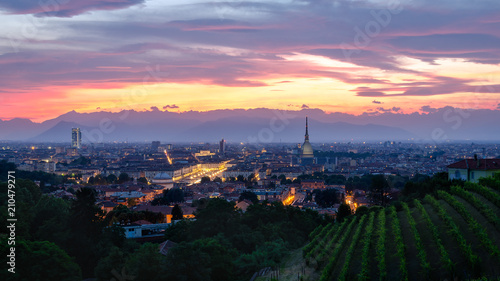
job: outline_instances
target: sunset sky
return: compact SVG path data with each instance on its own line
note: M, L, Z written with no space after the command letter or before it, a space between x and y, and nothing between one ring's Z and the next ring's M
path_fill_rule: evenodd
M152 107L172 111L206 110L262 107L284 109L319 108L327 112L343 112L357 115L366 112L424 112L426 107L438 108L448 105L464 108L500 109L500 0L474 1L450 0L440 1L310 0L223 1L97 0L84 1L58 0L50 1L7 0L0 2L0 119L7 120L18 117L40 122L73 110L78 112L117 111L125 109L148 110Z

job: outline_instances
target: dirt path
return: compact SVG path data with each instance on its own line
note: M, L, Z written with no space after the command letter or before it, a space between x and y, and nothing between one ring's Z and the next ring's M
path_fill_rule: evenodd
M285 260L282 264L280 268L279 279L281 281L298 281L296 280L311 281L318 280L320 276L318 272L317 272L312 268L306 266L305 261L302 256L302 248L291 251L289 256ZM259 281L266 281L271 280L271 276L276 275L276 271L267 274L254 280Z

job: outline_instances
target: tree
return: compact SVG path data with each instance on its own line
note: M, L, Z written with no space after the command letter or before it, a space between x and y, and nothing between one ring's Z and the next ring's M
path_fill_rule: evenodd
M193 249L193 243L182 242L168 251L166 259L166 264L164 280L194 281L204 281L208 280L213 281L210 277L210 269L207 265L210 258L206 253Z
M209 237L214 236L221 232L223 233L227 230L232 227L232 223L239 217L239 212L236 211L234 202L229 202L224 199L214 198L209 200L205 208L200 210L197 210L196 215L197 220L193 222L194 229L204 230L195 232L197 233L192 233L194 237L203 237L201 236Z
M210 271L210 279L215 281L216 280L234 280L234 267L233 262L237 253L231 246L227 240L221 235L217 235L216 237L197 240L192 243L193 254L197 256L199 252L205 253L210 258L207 260L207 267Z
M15 199L16 207L15 205L16 216L23 219L16 222L16 239L25 239L27 240L31 238L30 231L30 225L33 220L33 208L39 201L42 196L42 192L36 184L30 180L25 180L20 178L16 178ZM7 191L7 181L0 184L0 188L4 192L0 192L0 207L1 205L0 219L7 220L7 205L9 197Z
M337 214L337 221L342 222L344 219L352 214L352 212L349 205L347 204L341 204L338 209Z
M201 178L201 183L206 183L211 181L210 178L211 177L205 176Z
M320 206L325 208L333 206L335 204L339 203L338 192L334 189L329 189L321 190L317 189L312 192L315 196L315 202Z
M222 179L219 177L215 177L213 181L214 182L222 183Z
M104 185L108 184L108 180L106 179L110 178L111 175L107 177L102 176L104 175L99 174L97 175L89 178L88 183L92 185ZM116 180L116 176L113 175L113 176Z
M143 177L139 177L141 178L138 178L137 182L140 183L148 184L148 182L147 178Z
M252 174L249 175L247 179L248 179L249 182L255 181L254 180L256 176L253 172Z
M108 183L113 184L111 183L116 183L118 180L118 178L113 174L111 174L107 176L106 179Z
M33 219L30 230L32 234L32 239L40 241L49 241L57 244L58 245L64 245L70 238L70 232L68 228L68 222L70 218L70 206L69 201L44 195L32 209Z
M240 195L238 202L242 201L246 199L251 201L253 203L257 203L259 201L257 196L254 192L248 191L243 191Z
M91 159L89 158L85 158L87 157L80 156L80 157L74 160L69 164L72 165L84 165L82 166L89 165L91 163Z
M136 206L138 204L137 202L137 198L128 198L127 201L127 206L130 207Z
M97 251L97 245L100 240L102 229L104 225L103 221L104 213L99 207L95 205L96 198L95 195L95 190L88 188L82 188L76 192L76 200L73 201L71 206L69 226L72 233L72 238L69 242L68 247L68 252L73 256L75 256L78 263L82 269L83 277L87 277L92 276L98 258Z
M96 194L95 190L88 188L82 188L76 192L76 200L72 201L71 212L71 217L72 225L75 229L82 230L86 233L96 238L100 232L102 227L102 221L104 217L104 213L99 207L95 205L96 199Z
M374 175L372 178L371 190L372 190L374 199L379 201L381 205L385 205L385 196L384 194L388 187L388 185L387 181L384 176L385 175Z
M130 178L128 174L126 173L120 173L119 177L118 178L118 183L120 184L130 181Z
M0 274L0 278L4 280L82 280L81 271L79 267L64 250L55 244L47 241L32 241L16 240L16 270L15 275L3 270ZM8 247L6 242L2 240L2 247ZM17 278L11 279L13 275ZM6 276L1 276L5 274L10 274Z
M165 231L165 239L170 240L174 242L179 243L183 241L187 241L189 235L191 230L190 225L191 222L187 220L182 220L168 227Z
M113 270L117 272L121 275L129 275L124 271L124 267L126 259L126 255L117 247L112 247L108 255L101 259L99 261L94 271L98 281L106 281L116 279L116 276L113 275Z
M179 220L183 219L183 212L181 208L178 204L175 204L173 208L171 213L172 215L172 220Z
M173 188L171 189L167 189L163 191L163 196L159 198L155 198L152 202L151 204L154 205L169 205L173 202L175 203L180 202L184 202L184 193L181 189L177 188Z
M160 280L164 280L163 275L164 277L164 267L163 256L159 253L157 244L145 243L138 250L128 257L126 262L124 271L129 278L125 280L134 280L139 281L144 280L151 281Z
M356 210L356 215L362 216L363 215L368 213L369 211L368 207L366 206L359 206Z
M7 182L8 175L8 171L15 171L16 169L16 165L13 163L9 162L6 160L0 160L0 181L4 181Z

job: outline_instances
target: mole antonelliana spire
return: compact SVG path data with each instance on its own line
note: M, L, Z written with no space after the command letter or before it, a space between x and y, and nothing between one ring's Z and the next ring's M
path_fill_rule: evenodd
M302 146L301 158L314 158L314 155L312 147L309 141L308 126L308 117L306 117L306 127L305 138L304 142Z
M305 141L309 141L308 126L308 118L306 115L306 128L305 137Z

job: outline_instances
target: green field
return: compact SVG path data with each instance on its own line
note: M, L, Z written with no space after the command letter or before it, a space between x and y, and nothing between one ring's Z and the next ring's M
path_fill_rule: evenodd
M302 270L303 274L292 273L289 279L284 275L278 280L356 280L472 280L476 279L493 280L500 278L500 234L499 230L500 202L500 194L495 188L467 183L465 188L453 187L450 192L440 191L434 196L428 195L423 199L370 212L362 216L353 216L342 223L322 227L312 233L310 243L303 248L302 261L295 258L297 263L303 263L306 270Z

